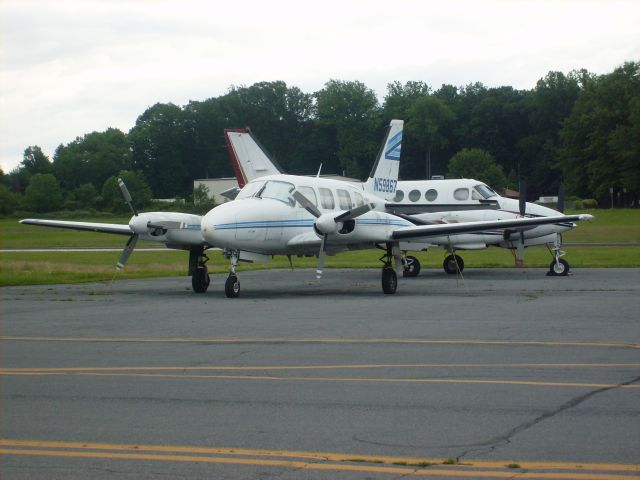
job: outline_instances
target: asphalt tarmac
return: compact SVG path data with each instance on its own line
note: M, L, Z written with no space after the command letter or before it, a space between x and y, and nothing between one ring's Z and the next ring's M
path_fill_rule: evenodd
M640 470L640 269L576 269L571 277L547 277L544 269L467 269L462 280L431 269L412 279L400 279L396 295L382 295L378 270L326 270L321 282L315 280L313 270L240 272L241 296L235 300L224 297L224 276L214 276L207 294L193 294L188 277L116 281L111 283L0 288L0 478L307 478L376 479L426 475L436 478L502 478L523 475L527 478L638 478Z

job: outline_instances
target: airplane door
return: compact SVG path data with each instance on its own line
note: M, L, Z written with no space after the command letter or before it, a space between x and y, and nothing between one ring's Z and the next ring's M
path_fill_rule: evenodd
M283 222L284 218L280 215L276 215L274 219L268 226L265 233L265 238L266 242L271 243L276 243L280 241L282 237L283 229Z

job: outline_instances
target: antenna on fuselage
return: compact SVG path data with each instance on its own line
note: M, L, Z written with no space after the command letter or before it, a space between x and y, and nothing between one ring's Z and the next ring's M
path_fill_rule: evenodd
M318 170L316 177L316 178L320 178L321 171L323 164L321 163Z

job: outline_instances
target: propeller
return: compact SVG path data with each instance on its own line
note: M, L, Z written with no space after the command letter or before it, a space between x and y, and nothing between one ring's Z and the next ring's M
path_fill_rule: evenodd
M558 194L557 209L559 212L564 213L564 186L561 182L558 189Z
M527 190L527 185L525 180L521 179L519 187L519 210L520 216L524 218L526 216ZM517 249L516 262L517 266L524 266L524 245L525 241L524 234L524 230L520 230L520 242Z
M117 179L118 184L127 204L128 204L134 215L134 216L138 216L138 213L133 203L132 197L131 196L124 182L121 178Z
M116 270L121 270L125 265L129 257L133 251L137 242L139 237L138 233L133 233L129 238L121 255L119 260L116 265ZM126 202L129 206L135 216L138 216L138 212L136 209L131 196L124 182L121 178L116 179Z
M325 247L327 238L330 233L334 233L340 230L345 222L352 220L366 213L375 207L373 204L365 204L360 206L343 212L336 216L335 213L328 213L322 214L318 207L299 191L295 190L292 195L295 200L312 215L317 219L314 223L314 228L316 232L321 238L321 243L318 255L318 262L316 272L316 278L319 279L322 277L326 253Z

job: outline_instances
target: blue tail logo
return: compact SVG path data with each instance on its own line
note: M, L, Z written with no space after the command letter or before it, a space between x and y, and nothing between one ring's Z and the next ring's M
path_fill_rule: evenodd
M400 131L390 139L387 143L388 147L385 153L385 159L398 161L400 160L400 156L402 141L402 131Z

